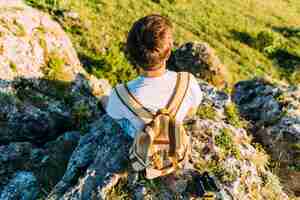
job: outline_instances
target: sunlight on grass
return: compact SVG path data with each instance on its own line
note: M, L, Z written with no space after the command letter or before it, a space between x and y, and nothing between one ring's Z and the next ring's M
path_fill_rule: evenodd
M188 41L202 41L207 42L212 46L228 68L231 82L256 76L268 76L279 79L286 79L292 82L298 78L288 78L299 71L296 70L300 64L300 35L299 31L300 23L300 1L296 0L281 1L265 0L230 0L226 1L210 0L163 0L158 1L144 0L116 0L112 1L104 0L83 0L79 1L71 0L26 0L29 4L47 11L58 19L70 36L79 55L84 65L90 72L102 77L108 78L112 84L129 79L127 75L133 78L132 68L120 52L124 50L124 44L128 30L134 21L143 16L153 13L159 13L169 17L174 24L175 45ZM276 52L270 56L254 45L259 34L267 31L278 35L285 40L284 46L268 47L269 52ZM70 20L63 14L70 11L80 14L77 20ZM96 59L103 62L90 62ZM114 56L112 60L108 55L112 55L112 51ZM120 68L125 68L120 75ZM108 71L107 65L111 67Z

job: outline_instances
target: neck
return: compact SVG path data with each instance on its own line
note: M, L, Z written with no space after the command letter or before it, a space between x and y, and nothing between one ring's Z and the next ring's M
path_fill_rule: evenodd
M162 67L156 70L151 71L141 70L141 75L142 75L146 77L157 77L161 76L165 73L166 69L165 67Z

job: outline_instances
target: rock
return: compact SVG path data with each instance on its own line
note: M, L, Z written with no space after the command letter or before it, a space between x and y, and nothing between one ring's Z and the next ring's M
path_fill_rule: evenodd
M300 189L299 184L293 184L299 181L300 170L300 110L300 89L297 87L271 83L267 81L254 79L256 80L243 81L236 84L233 98L237 104L242 115L254 123L254 129L253 133L257 140L261 142L266 147L272 158L279 165L278 172L287 189L289 188L291 194L300 195Z
M32 149L32 145L27 142L23 142L25 143L12 143L9 145L4 145L0 146L0 153L1 151L0 158L0 189L1 191L1 186L9 181L13 174L19 169L28 170L27 166L28 167L31 168L34 163L33 162L32 163L30 158Z
M11 142L22 142L27 141L37 143L44 143L50 140L54 140L58 135L69 130L82 129L91 121L88 120L99 116L102 112L100 108L99 101L106 94L110 87L106 81L97 79L88 75L82 67L70 40L58 23L51 19L48 15L41 12L26 5L20 1L13 1L6 4L7 1L2 0L0 12L0 123L0 127L2 131L0 137L0 144L8 144Z
M36 178L32 173L28 172L18 172L15 176L3 190L0 195L0 199L3 200L36 200L38 196L39 192L39 188L38 183Z
M261 123L263 125L276 121L282 112L281 106L276 99L284 92L279 89L275 87L271 84L263 81L264 80L251 80L247 81L242 81L236 84L234 89L234 93L233 100L239 107L240 112L244 116L249 120Z
M216 55L214 50L206 43L193 42L189 42L180 46L173 54L169 63L170 68L179 71L188 71L195 75L196 77L206 81L220 88L225 86L227 81L228 75L227 71L225 67L220 60Z
M69 129L72 123L71 119L72 117L70 111L63 102L33 88L30 80L17 80L12 82L7 82L9 89L5 86L0 93L0 114L1 122L0 126L2 131L0 137L0 144L5 143L21 141L33 141L37 143L49 140L55 139L55 137L63 131Z
M102 189L104 188L106 182L110 182L113 177L112 175L121 171L126 164L127 154L130 144L130 139L122 131L116 123L109 116L104 116L92 124L89 132L82 137L69 162L68 167L62 179L55 187L49 195L48 199L92 199L92 197L98 199L104 199Z
M185 170L179 172L176 176L175 193L170 190L166 185L164 178L160 178L150 181L140 176L135 182L133 178L133 174L128 166L127 154L132 140L126 136L113 119L105 115L98 120L91 124L89 130L81 140L70 160L65 174L61 180L54 188L48 197L47 200L106 199L116 199L120 198L135 199L191 199L190 193L184 188L193 184L191 178ZM225 200L236 199L250 199L254 196L258 199L274 199L283 200L288 198L282 189L277 177L267 170L266 165L268 161L268 156L254 148L251 144L251 140L244 129L233 126L225 122L226 114L223 113L224 118L216 118L215 120L195 118L187 121L187 129L192 137L192 153L190 159L191 171L197 171L202 172L206 171L215 176L220 183L222 189L220 193ZM224 106L231 102L229 96L203 83L199 85L204 89L204 100L220 112L225 109Z
M80 138L80 132L67 132L55 140L47 143L41 147L37 147L28 142L23 142L11 143L8 145L4 145L0 146L0 190L12 177L16 171L22 170L31 171L35 176L38 182L42 187L46 191L50 190L60 179L62 177L67 166L68 161Z
M56 140L48 142L43 146L46 155L41 162L41 168L34 170L34 171L40 183L46 191L50 191L57 183L63 176L68 164L70 158L78 143L80 139L80 132L66 132L66 133L57 138Z
M53 78L63 81L73 81L78 73L85 73L81 66L71 42L61 27L46 14L20 3L15 4L10 3L5 5L1 6L0 19L0 33L1 31L0 43L1 50L0 57L0 65L2 66L0 70L0 79L8 80L12 80L16 77L33 78L39 78L47 76Z

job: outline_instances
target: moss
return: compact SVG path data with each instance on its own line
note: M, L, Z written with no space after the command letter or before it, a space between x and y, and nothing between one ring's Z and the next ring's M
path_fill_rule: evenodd
M230 130L225 128L226 129L222 129L220 134L216 136L215 135L214 141L215 139L215 144L221 148L224 152L226 156L232 155L236 157L238 160L240 157L240 152L238 148L234 143L232 137L233 137L231 132Z
M217 113L215 109L214 109L212 105L208 104L210 105L203 105L199 106L198 110L197 111L197 116L201 118L202 119L208 119L215 120L217 115Z
M225 119L227 120L229 124L238 128L245 128L247 126L247 122L241 118L238 110L235 104L231 103L231 104L226 105L225 110L225 114L227 118Z
M292 84L298 85L300 82L300 71L297 67L297 69L295 69L293 73L290 75L290 79L289 79Z

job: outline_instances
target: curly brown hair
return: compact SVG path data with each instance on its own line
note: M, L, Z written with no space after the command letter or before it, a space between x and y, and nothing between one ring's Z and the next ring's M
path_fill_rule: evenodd
M172 25L168 18L164 17L160 15L154 14L142 18L135 22L132 27L128 35L127 42L127 50L129 54L130 61L137 65L145 70L149 70L158 68L169 58L171 51L173 41L172 36Z

